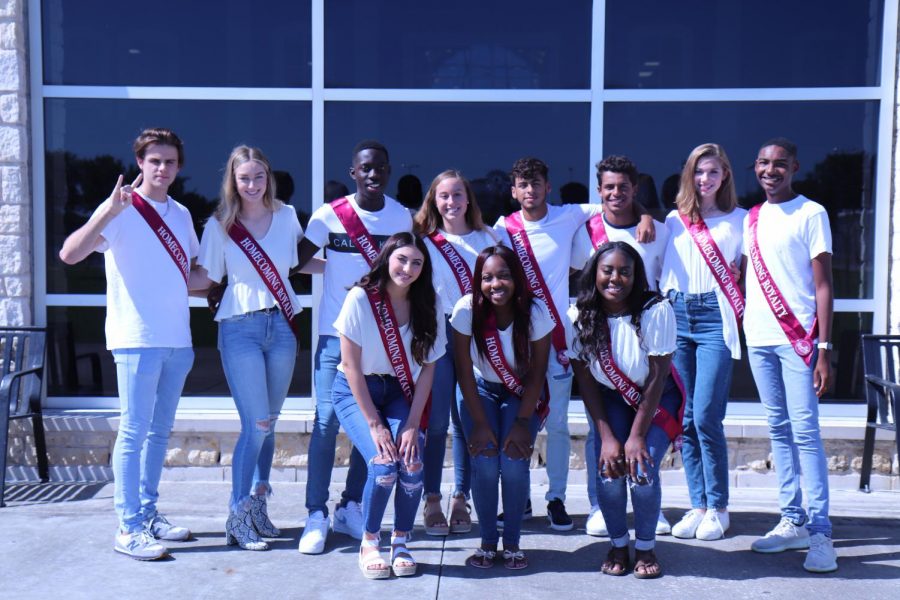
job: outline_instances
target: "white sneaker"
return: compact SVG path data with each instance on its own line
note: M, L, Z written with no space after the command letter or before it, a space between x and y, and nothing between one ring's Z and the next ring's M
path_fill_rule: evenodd
M761 538L754 541L751 546L752 551L763 553L776 553L792 549L805 549L810 547L810 537L805 525L795 525L788 517L782 517L778 525Z
M825 573L832 572L837 570L836 553L833 547L833 542L831 538L823 534L813 534L809 539L809 550L803 566L806 571L817 573Z
M349 501L344 507L338 506L334 512L333 527L334 531L348 535L362 541L363 531L363 518L361 505L354 501Z
M299 542L298 551L305 554L321 554L324 550L330 524L330 519L321 511L316 511L309 515L302 535Z
M706 512L700 509L691 509L682 517L680 521L673 526L672 531L672 535L677 538L684 539L691 539L695 537L698 528L705 516Z
M659 513L655 531L656 535L669 535L672 531L672 527L662 512L661 510Z
M605 537L608 536L608 532L603 515L600 509L600 507L596 505L592 506L586 523L586 533L591 536Z
M166 547L158 543L151 533L145 529L141 531L133 533L117 533L115 540L114 550L137 560L148 561L162 558L167 555L167 551Z
M709 541L717 540L723 538L730 524L730 519L727 510L721 512L712 508L707 510L702 520L696 530L696 538L700 540Z

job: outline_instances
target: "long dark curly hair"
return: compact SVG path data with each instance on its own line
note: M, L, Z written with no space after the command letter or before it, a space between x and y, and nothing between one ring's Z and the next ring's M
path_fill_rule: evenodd
M422 240L408 232L402 232L393 235L386 240L380 251L370 272L355 284L367 291L376 290L387 299L386 288L390 279L389 268L389 258L396 250L408 246L415 246L423 255L422 269L418 277L409 287L408 298L410 305L410 324L413 333L412 346L412 357L419 365L424 364L429 353L436 342L437 334L437 321L436 296L432 282L432 267L427 249ZM383 314L378 316L383 320L387 319L387 314Z
M474 285L472 301L472 334L479 355L484 359L487 355L487 348L483 333L486 319L494 310L493 305L481 290L482 274L485 262L492 256L496 256L503 260L510 270L515 288L510 302L513 310L513 343L516 371L520 375L528 371L531 357L529 341L531 330L531 309L533 301L533 295L528 284L524 271L518 258L514 251L504 245L496 245L485 248L476 259L473 276Z
M644 264L638 252L626 242L616 241L602 244L579 275L576 305L578 312L575 333L581 345L579 359L589 362L597 358L601 349L606 347L610 328L606 327L608 314L603 305L603 297L597 288L596 279L598 265L603 256L615 251L621 251L633 261L633 288L626 299L627 311L639 337L641 340L641 315L644 308L653 301L663 299L658 294L649 290Z

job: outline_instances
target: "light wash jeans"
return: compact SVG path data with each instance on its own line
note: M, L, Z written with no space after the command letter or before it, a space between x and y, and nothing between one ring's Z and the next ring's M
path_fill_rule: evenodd
M677 349L673 358L673 363L685 386L686 405L683 420L683 436L682 457L692 508L726 509L729 501L728 476L728 448L723 426L730 389L734 361L722 335L722 318L715 292L691 294L670 291L668 295L675 312L678 330Z
M412 531L423 489L424 469L421 460L407 465L403 460L385 464L377 462L378 452L371 434L369 425L350 389L344 373L338 372L332 387L334 408L347 434L367 463L368 471L362 498L362 510L366 533L375 534L380 532L382 520L392 492L396 489L394 497L394 529L403 532ZM366 375L366 382L371 399L383 422L390 430L396 442L400 428L406 423L410 408L395 377L384 375ZM418 430L419 458L423 452L424 434Z
M269 478L275 449L275 425L288 392L297 354L297 340L280 310L257 311L234 316L219 322L218 345L225 375L241 420L241 431L234 449L232 463L232 490L229 508L235 513L263 485L270 494Z
M748 347L748 358L761 401L767 414L772 450L779 487L779 504L782 515L799 525L808 520L807 528L811 534L821 533L831 537L832 529L828 515L829 505L828 468L818 421L818 400L813 389L813 371L796 353L790 344L785 345ZM801 474L808 502L808 516L802 505ZM817 353L814 349L811 365L816 365Z
M337 336L319 335L314 364L314 377L316 397L316 409L313 429L311 433L308 460L306 498L306 507L309 513L320 511L327 516L328 512L327 504L336 448L336 439L340 425L332 403L332 387L341 358L340 353L340 340ZM342 505L349 501L362 502L363 487L366 480L366 463L355 448L351 453L349 468L341 502Z
M478 455L472 459L472 495L480 527L482 545L496 545L499 538L497 523L498 501L498 483L501 483L504 513L503 548L518 548L523 514L530 492L530 459L512 459L501 450L496 456ZM477 376L476 380L478 393L488 422L501 448L515 421L521 404L520 398L508 392L502 384L486 381ZM466 436L471 435L474 424L461 396L459 410ZM539 419L535 414L531 421L531 444L533 445L538 431Z
M549 359L547 378L550 397L549 406L550 410L545 425L547 437L547 448L546 467L549 483L545 498L548 502L554 499L565 501L570 457L570 440L568 422L568 412L573 376L571 365L567 370L557 361L555 351L551 346L551 355Z
M143 348L113 349L121 411L120 423L112 457L112 464L115 482L114 503L121 532L134 533L143 530L143 523L156 515L158 488L170 434L183 387L194 360L193 348Z

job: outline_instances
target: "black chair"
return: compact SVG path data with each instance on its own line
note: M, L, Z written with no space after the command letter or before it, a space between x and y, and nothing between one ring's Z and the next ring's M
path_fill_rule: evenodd
M27 327L0 327L0 373L2 377L0 384L0 507L4 506L3 498L5 483L9 422L16 419L31 418L36 449L39 475L42 482L49 481L49 467L44 430L41 403L44 393L44 366L46 358L46 332L45 328Z
M882 335L866 334L862 336L863 359L865 378L865 395L867 403L867 418L859 489L869 493L875 441L876 428L894 431L896 448L900 453L900 432L897 428L898 402L900 398L900 384L898 384L898 369L900 369L900 335Z

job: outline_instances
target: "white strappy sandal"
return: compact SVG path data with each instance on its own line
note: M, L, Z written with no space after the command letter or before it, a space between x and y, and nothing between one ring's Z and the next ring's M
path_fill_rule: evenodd
M400 577L416 575L417 565L405 545L408 539L407 535L392 535L391 540L391 566L396 576Z
M385 562L379 550L380 542L380 538L369 539L364 536L360 546L360 551L358 559L358 565L364 576L368 579L385 579L390 577L391 569L389 565ZM364 548L375 548L374 552L363 553Z

